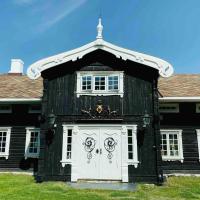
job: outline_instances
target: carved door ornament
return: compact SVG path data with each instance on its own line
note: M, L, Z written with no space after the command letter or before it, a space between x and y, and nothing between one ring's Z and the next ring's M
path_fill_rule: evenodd
M95 139L91 137L88 137L84 140L86 141L82 143L84 146L85 151L87 152L87 155L88 161L86 162L90 163L90 161L92 158L92 151L94 150L96 143Z
M117 142L111 137L109 137L105 139L104 142L104 146L106 150L108 153L107 158L108 158L110 163L112 163L112 159L113 155L112 153L115 149L115 147L117 144Z

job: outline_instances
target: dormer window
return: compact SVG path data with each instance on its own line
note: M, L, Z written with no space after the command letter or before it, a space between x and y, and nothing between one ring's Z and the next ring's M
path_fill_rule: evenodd
M80 71L78 72L77 73L77 89L76 93L78 98L81 95L89 95L96 96L101 95L105 96L114 95L119 95L123 98L123 72L121 71Z

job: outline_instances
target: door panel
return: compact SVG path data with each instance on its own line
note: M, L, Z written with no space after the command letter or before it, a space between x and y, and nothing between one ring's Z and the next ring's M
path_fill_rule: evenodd
M80 130L79 135L80 136L79 143L79 177L82 179L95 179L93 178L99 179L99 155L97 152L97 150L99 146L99 129L83 129L85 130Z
M109 129L100 129L100 147L102 150L102 152L100 160L100 175L101 179L105 179L120 180L121 178L121 130Z

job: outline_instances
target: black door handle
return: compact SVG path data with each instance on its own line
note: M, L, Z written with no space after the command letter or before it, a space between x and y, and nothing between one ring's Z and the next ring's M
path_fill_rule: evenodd
M98 154L99 153L99 149L96 149L96 153Z

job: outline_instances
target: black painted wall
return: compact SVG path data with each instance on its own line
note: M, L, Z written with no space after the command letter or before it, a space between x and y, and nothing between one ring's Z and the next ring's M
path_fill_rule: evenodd
M183 102L179 104L179 113L161 113L161 129L179 129L183 130L182 134L183 152L183 154L184 160L182 164L180 161L164 161L163 164L164 173L200 173L200 167L199 156L197 138L196 129L200 129L200 113L196 113L196 103L190 102L191 103Z
M37 171L37 164L38 160L37 159L29 158L25 160L24 155L25 151L26 129L24 128L32 126L39 127L38 116L38 114L32 114L28 113L29 108L29 104L13 104L12 107L12 113L4 114L6 113L1 113L0 116L0 126L3 127L11 127L10 145L9 152L9 156L7 160L3 157L0 158L0 171L17 170L21 169L22 170L31 170Z
M154 149L156 138L159 133L156 129L155 123L159 124L159 122L154 120L155 114L155 94L157 91L157 82L158 74L157 70L132 62L119 59L112 55L101 50L98 50L83 57L83 59L73 62L69 62L43 72L42 75L44 79L44 94L42 103L45 119L52 111L56 116L56 120L57 126L54 137L51 144L47 145L45 138L48 133L49 125L47 121L41 125L42 131L41 138L42 142L41 149L41 153L39 161L39 165L38 180L70 180L70 166L68 166L63 169L60 162L62 155L62 123L78 123L83 117L80 109L88 109L96 105L98 100L101 99L104 105L109 105L112 110L117 110L118 112L119 118L124 119L117 123L129 124L137 124L140 131L138 131L138 150L140 163L137 169L132 166L129 167L129 181L157 181L157 163L156 150ZM81 70L88 70L101 71L109 70L124 71L124 97L122 98L118 96L108 96L104 97L100 96L82 96L79 98L76 97L76 72ZM140 129L142 125L142 118L145 113L146 112L151 115L151 123L146 131ZM93 123L101 124L102 120L98 120ZM108 123L115 123L115 120L108 120ZM92 121L86 121L83 123L92 123Z

